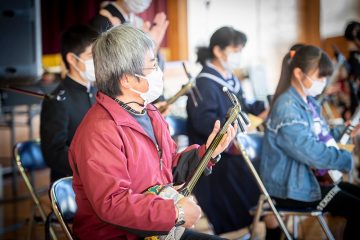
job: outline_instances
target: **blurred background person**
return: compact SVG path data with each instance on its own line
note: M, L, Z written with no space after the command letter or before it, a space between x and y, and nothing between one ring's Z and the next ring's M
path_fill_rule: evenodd
M338 182L332 179L328 170L337 170L348 173L352 167L352 158L350 153L344 150L340 150L335 140L331 133L327 124L321 113L321 108L314 97L321 94L326 85L326 77L331 76L334 67L327 54L317 47L309 45L305 45L293 52L286 54L283 61L283 67L280 78L272 103L269 116L267 120L260 166L260 174L267 189L279 208L292 209L316 209L332 213L333 215L346 217L347 221L343 239L351 239L358 233L357 226L357 217L360 213L360 188L345 181ZM353 133L357 135L360 129L358 125Z
M206 137L212 130L212 126L216 120L224 121L226 113L232 105L225 93L223 91L223 87L226 87L237 96L244 111L257 115L265 111L264 104L248 104L244 98L240 83L232 72L233 66L237 64L242 50L245 46L247 39L245 34L236 30L231 27L222 27L215 31L211 37L210 42L208 47L202 47L198 48L198 61L203 67L196 79L196 85L203 99L195 106L192 98L188 98L187 107L189 139L190 144L202 144L206 141ZM233 152L229 151L222 154L221 160L211 176L202 177L195 189L194 193L199 203L212 225L216 234L237 230L251 224L252 218L249 213L249 209L257 204L259 196L259 191L256 183L252 175L238 152Z
M360 102L360 22L352 21L347 26L345 31L344 36L348 42L348 46L349 54L347 61L348 65L348 82L350 93L350 116L353 115Z
M52 93L55 97L51 99L45 98L42 104L40 127L41 146L44 157L47 164L51 170L51 182L63 177L72 176L72 172L68 160L68 149L77 128L87 111L95 102L96 89L94 86L95 78L94 65L92 55L92 43L96 40L98 33L90 27L86 25L76 25L71 27L63 33L61 40L61 54L67 70L67 76Z

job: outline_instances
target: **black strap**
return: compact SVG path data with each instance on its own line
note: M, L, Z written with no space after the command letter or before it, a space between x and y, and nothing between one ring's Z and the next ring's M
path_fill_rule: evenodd
M108 4L104 9L110 12L110 14L114 17L116 17L120 19L121 23L125 23L126 21L125 17L124 17L118 9L112 4Z

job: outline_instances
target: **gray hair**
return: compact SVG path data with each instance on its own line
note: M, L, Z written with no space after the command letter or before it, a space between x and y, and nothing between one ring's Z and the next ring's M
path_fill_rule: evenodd
M145 58L147 51L154 49L154 43L148 35L142 31L127 24L122 24L122 25L112 28L101 35L95 42L92 50L94 61L96 80L96 85L98 89L107 95L113 98L122 94L120 88L119 81L125 74L130 75L141 74L144 67Z

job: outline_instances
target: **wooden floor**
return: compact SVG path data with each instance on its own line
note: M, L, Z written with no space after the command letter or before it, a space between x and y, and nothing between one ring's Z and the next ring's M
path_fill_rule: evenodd
M19 239L28 239L28 235L32 239L45 239L45 234L44 225L40 221L40 216L31 198L28 190L19 175L18 179L17 196L15 200L12 192L12 180L10 176L4 178L4 198L0 204L0 222L1 232L0 239L8 240ZM36 172L35 179L35 184L42 205L48 214L50 211L50 201L48 196L49 180L49 170L42 170ZM59 226L55 227L59 237L59 239L66 239ZM31 228L30 219L32 219L33 212L35 212L36 219L38 223L35 222Z
M11 184L11 178L7 176L4 180L4 191L5 201L0 202L0 222L1 232L0 239L8 240L19 239L26 239L31 228L31 235L30 239L40 240L45 239L43 224L34 224L30 229L29 220L34 209L33 202L20 176L18 178L18 196L19 200L13 201L9 201L5 200L12 197ZM41 170L36 173L35 178L35 184L37 189L38 189L41 202L47 213L50 211L50 203L47 190L49 181L49 170ZM311 218L303 218L299 228L299 233L302 239L326 239L321 231L321 229L317 221ZM336 239L341 239L342 232L345 224L345 220L341 218L336 218L332 217L328 219L328 223ZM196 230L208 233L212 233L211 228L204 216L195 227ZM248 229L243 229L230 233L224 234L221 236L231 239L242 239L241 237L246 235ZM262 222L257 230L257 239L264 239L265 235L265 227ZM56 225L54 227L59 240L60 239L67 239L66 238L60 226ZM292 228L290 222L289 229ZM39 216L38 211L35 215Z

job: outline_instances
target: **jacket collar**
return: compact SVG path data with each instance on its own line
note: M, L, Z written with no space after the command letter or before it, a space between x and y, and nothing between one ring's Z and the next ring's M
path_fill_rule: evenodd
M214 64L213 64L209 61L207 61L205 65L208 68L210 68L214 70L217 74L217 75L225 80L228 79L230 79L234 76L232 76L233 74L228 72L226 73L228 74L224 75L221 73L219 71Z
M204 66L197 78L201 78L203 77L212 80L216 82L222 86L227 87L230 91L234 93L238 93L241 89L240 81L238 80L234 74L230 73L229 74L226 79L218 70L217 70L215 66L208 61Z
M65 79L63 80L63 84L72 88L74 88L80 90L84 92L87 92L88 90L89 89L85 86L79 83L73 79L69 76L67 75Z
M295 88L291 86L288 91L289 91L289 94L292 95L293 98L295 102L296 102L305 109L310 110L310 109L308 105L304 100L301 95L297 92ZM309 99L310 99L310 97L306 98Z
M96 98L98 104L99 104L110 114L114 121L118 125L127 126L132 128L137 131L147 136L147 134L143 128L134 118L131 114L124 109L115 101L110 97L106 95L100 91L98 91ZM160 123L161 125L161 114L152 104L148 104L147 107L150 111L147 111L153 125L154 133L157 140L159 140L158 136L155 130L161 128Z

